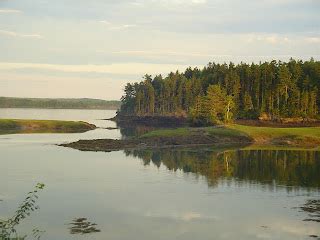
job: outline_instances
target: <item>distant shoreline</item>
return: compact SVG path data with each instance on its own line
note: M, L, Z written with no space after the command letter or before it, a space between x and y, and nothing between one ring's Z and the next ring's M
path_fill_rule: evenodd
M121 102L116 100L107 100L84 98L27 98L5 97L0 97L0 108L15 108L38 109L83 109L106 110L116 110L120 108Z
M0 107L0 109L36 109L34 110L38 109L39 111L39 109L46 110L60 110L58 109L63 110L110 110L115 111L118 109L112 109L96 108L49 108L33 107ZM102 119L105 120L110 120L108 119Z

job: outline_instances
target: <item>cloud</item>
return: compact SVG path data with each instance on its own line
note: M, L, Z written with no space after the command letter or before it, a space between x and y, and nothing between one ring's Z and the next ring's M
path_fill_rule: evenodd
M18 13L22 13L22 11L15 9L0 9L0 15L2 13L6 13L10 14L11 13L15 14Z
M287 36L283 36L276 34L248 34L247 37L247 42L251 43L256 42L265 42L271 44L279 44L288 43L291 41Z
M105 24L108 28L110 30L123 30L137 27L137 25L135 24L114 24L110 22L105 20L102 20L98 22L101 22L99 23Z
M143 76L145 73L154 74L166 74L172 71L178 70L183 71L190 65L168 64L160 64L138 63L121 63L105 65L96 65L92 64L84 65L69 65L53 64L31 63L16 63L0 62L0 70L8 70L6 71L15 70L27 69L38 70L45 70L65 72L80 73L99 73L122 74L132 75L134 74Z
M122 24L124 25L119 25L111 27L110 30L119 30L133 28L137 27L137 25L133 24Z
M11 31L4 30L0 30L0 35L3 35L13 37L29 38L42 39L43 37L43 36L39 34L23 34Z
M159 2L166 5L191 5L206 4L207 2L207 0L156 0L158 1L153 0L152 2Z
M206 4L207 2L207 0L151 0L152 3L156 3L161 4L161 5L170 7L171 6L179 6L184 5L182 6L199 5Z
M320 37L307 37L305 40L310 43L320 43Z
M171 10L175 11L176 10L180 10L184 8L189 8L197 6L199 6L207 4L207 0L138 0L130 3L131 5L139 8L143 7L146 9L159 8L163 8L167 10Z
M186 52L166 51L154 51L134 50L129 50L127 51L117 51L112 53L117 54L123 55L142 56L146 56L153 57L158 56L163 57L170 56L189 57L231 57L231 55L212 54L208 53L194 52Z
M112 25L112 23L108 21L104 20L102 20L98 22L108 25Z

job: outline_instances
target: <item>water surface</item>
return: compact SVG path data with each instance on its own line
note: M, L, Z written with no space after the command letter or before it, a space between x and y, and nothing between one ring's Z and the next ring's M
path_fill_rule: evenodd
M203 148L193 148L108 152L83 152L57 146L53 144L81 139L108 138L121 138L120 130L97 129L86 133L64 134L21 134L0 136L0 200L0 219L12 215L15 209L37 182L46 183L46 188L40 195L38 203L41 209L23 222L18 230L23 234L29 234L35 226L46 231L42 239L117 239L122 240L179 239L311 239L310 235L320 235L319 223L315 221L302 221L310 218L309 213L299 208L309 201L320 199L320 153L311 151L248 150ZM115 111L91 110L50 110L28 109L0 109L0 118L83 120L101 127L115 127L113 122L100 120L114 116ZM77 219L94 225L99 231L85 234L71 232Z

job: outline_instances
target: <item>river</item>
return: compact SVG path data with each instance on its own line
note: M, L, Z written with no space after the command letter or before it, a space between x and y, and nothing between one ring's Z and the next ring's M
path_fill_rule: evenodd
M189 240L222 239L309 239L320 235L320 225L318 219L301 207L309 201L320 201L320 153L311 151L257 150L221 150L208 147L196 148L103 152L86 152L60 147L55 144L83 139L112 138L118 139L122 137L120 129L109 130L103 128L117 126L114 122L103 120L115 116L115 111L94 110L0 109L0 118L35 119L80 120L95 124L100 128L85 133L63 134L24 134L0 135L0 220L12 216L29 191L39 182L46 184L44 191L40 192L38 202L40 209L34 212L19 225L18 230L21 235L29 235L34 227L45 231L41 239L55 240L60 239L162 240L177 239ZM95 225L100 232L84 234L72 230L72 221L83 217Z

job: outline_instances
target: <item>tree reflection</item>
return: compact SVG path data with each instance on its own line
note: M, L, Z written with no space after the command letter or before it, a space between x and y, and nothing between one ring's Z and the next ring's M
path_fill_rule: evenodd
M93 223L92 223L86 218L76 218L70 223L71 227L69 228L70 232L70 234L88 234L92 233L101 232L101 230L97 228L97 224Z
M299 208L308 214L308 218L304 219L304 221L320 222L320 200L318 199L309 199L304 205Z
M238 184L245 183L261 183L269 185L283 185L291 189L295 187L320 188L320 152L314 151L280 150L241 150L219 149L207 149L168 149L146 150L126 150L125 153L142 159L144 165L153 164L159 168L162 164L171 171L181 170L186 173L192 173L196 176L205 176L209 186L215 187L220 179L230 179L237 180Z

